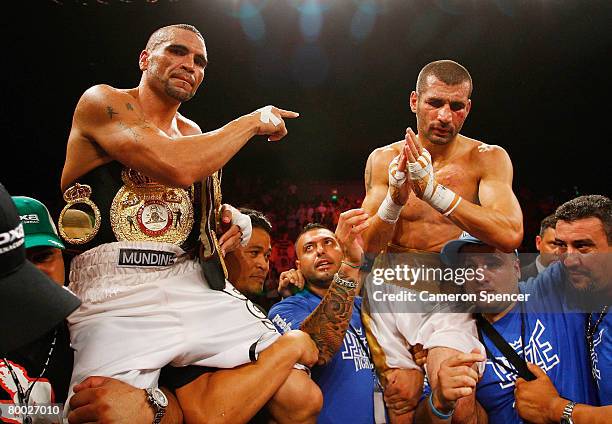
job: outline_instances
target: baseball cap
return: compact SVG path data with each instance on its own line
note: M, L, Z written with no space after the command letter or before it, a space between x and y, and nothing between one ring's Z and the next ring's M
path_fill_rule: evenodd
M459 264L459 260L460 258L459 253L462 247L467 244L488 245L465 231L463 231L459 238L448 242L444 245L441 251L440 255L442 260L446 265L450 266ZM513 252L518 256L518 251L516 250Z
M21 196L13 196L12 199L16 206L25 234L25 249L40 246L47 246L63 249L66 248L59 238L57 230L53 220L48 210L44 204L37 200L29 197Z
M0 354L12 351L39 338L55 327L80 305L79 299L66 289L58 285L26 259L25 236L24 226L11 197L4 186L0 183L0 350Z

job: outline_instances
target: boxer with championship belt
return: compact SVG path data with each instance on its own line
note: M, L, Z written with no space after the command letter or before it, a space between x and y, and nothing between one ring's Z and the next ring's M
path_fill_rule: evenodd
M450 358L471 358L472 362L483 356L470 352L483 348L478 341L474 322L467 314L435 313L418 302L388 303L375 301L371 296L374 290L402 291L407 289L391 284L373 287L371 277L396 265L411 267L417 266L424 271L444 268L438 254L446 242L457 237L465 230L492 246L506 252L514 250L521 242L523 233L521 209L512 190L512 165L507 153L501 147L486 144L459 134L471 107L472 81L467 69L448 59L429 63L420 71L415 90L410 95L410 108L416 115L418 132L407 129L404 140L374 150L368 159L365 171L366 196L362 206L370 215L370 225L364 234L365 251L371 258L383 253L366 283L363 320L368 330L368 340L377 367L388 390L396 394L387 404L395 422L412 422L414 411L406 414L403 406L417 403L422 372L412 358L410 348L420 343L428 350L427 371L433 391L432 402L421 402L416 412L417 423L449 418L454 411L453 422L472 422L482 410L475 406L473 387L463 387L454 393L464 393L447 399L436 390L439 374L457 371ZM446 290L436 279L424 278L415 282L424 285L426 290L433 291L430 285L439 285L438 291Z
M250 238L248 218L226 204L220 209L219 170L255 135L266 135L269 141L278 141L288 133L283 119L298 117L297 113L268 106L238 118L215 131L204 134L196 124L179 113L178 107L193 96L203 79L208 56L202 35L193 26L181 24L161 28L153 33L138 60L143 75L137 88L117 89L104 84L91 87L82 96L75 109L61 182L68 203L62 214L62 235L78 255L71 261L70 287L83 303L68 319L75 356L71 387L92 375L114 377L140 388L156 388L161 367L195 365L219 368L231 368L257 360L259 354L282 339L270 321L225 279L222 255ZM282 354L293 362L265 401L273 404L286 391L297 387L316 396L318 388L304 375L290 370L297 360L309 366L316 362L316 349L306 334L299 332L290 336L295 348ZM308 423L319 409L287 399L286 394L281 403L292 406L291 415L300 410ZM278 422L290 422L287 409L272 409ZM217 241L215 232L219 218L229 227ZM71 223L78 223L80 229L90 227L90 231L74 230ZM202 246L200 259L196 253L199 238ZM266 361L278 359L271 353Z

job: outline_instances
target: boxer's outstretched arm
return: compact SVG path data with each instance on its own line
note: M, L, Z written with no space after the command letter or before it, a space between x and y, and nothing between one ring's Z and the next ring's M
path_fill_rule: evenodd
M62 190L80 176L99 165L110 160L116 160L129 167L135 169L160 182L170 186L187 187L195 181L199 181L221 168L254 135L269 135L271 140L278 140L288 133L282 118L297 118L297 113L274 108L270 110L279 120L275 126L272 119L265 123L260 119L262 112L257 111L234 120L219 129L206 133L172 138L146 119L142 109L134 97L129 94L106 85L97 85L84 92L76 107L68 143L66 162L62 176ZM98 163L83 163L96 156L83 153L95 149L98 153Z
M475 162L480 164L482 172L478 193L480 205L469 202L464 199L450 215L450 219L458 226L484 242L506 252L510 252L519 246L523 237L523 219L521 209L517 199L512 189L513 172L511 160L505 150L498 146L490 146L473 154L477 156Z

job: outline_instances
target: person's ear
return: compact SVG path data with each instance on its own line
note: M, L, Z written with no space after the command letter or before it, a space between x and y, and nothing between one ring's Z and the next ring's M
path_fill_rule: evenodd
M149 63L149 53L147 50L143 50L140 54L139 59L139 67L141 71L145 71L148 67Z

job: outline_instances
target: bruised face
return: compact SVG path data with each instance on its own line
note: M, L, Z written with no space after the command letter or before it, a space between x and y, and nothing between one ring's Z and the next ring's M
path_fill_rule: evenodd
M568 221L559 220L556 225L556 239L559 246L559 252L562 263L566 269L570 282L577 291L594 294L611 292L612 261L610 256L611 252L603 224L599 218L591 217L568 222Z
M330 230L321 228L316 228L305 233L300 236L296 243L296 252L297 256L296 265L303 275L306 282L321 288L328 288L333 278L333 275L339 270L343 256L342 250L334 234Z
M419 137L423 137L433 144L442 145L446 144L453 140L459 133L469 113L471 106L471 102L469 98L471 87L469 81L454 85L449 85L441 81L433 75L429 75L426 79L425 89L420 93L412 92L410 99L411 110L416 114Z
M480 271L475 273L475 278L466 280L465 287L466 292L472 294L476 294L478 300L476 304L480 312L495 313L502 312L511 305L512 301L502 301L488 302L480 300L480 293L483 292L490 294L512 294L518 292L518 283L520 275L520 265L515 254L509 253L505 253L491 246L475 244L467 244L462 247L460 252L463 257L462 263L464 267L478 270Z
M228 269L229 279L236 288L243 293L256 294L260 294L263 289L263 285L269 271L269 262L271 251L271 239L269 234L264 229L254 227L249 243L244 247L240 246L233 251L227 254L225 259Z
M44 273L56 283L61 286L64 286L65 276L65 272L63 256L61 250L57 248L45 246L39 246L26 249L26 258L35 265L38 269Z
M204 77L204 73L207 63L207 54L204 41L194 32L178 28L169 28L161 33L158 42L153 44L149 49L142 52L140 58L140 69L146 73L146 79L152 88L179 102L183 102L192 98L195 94Z

